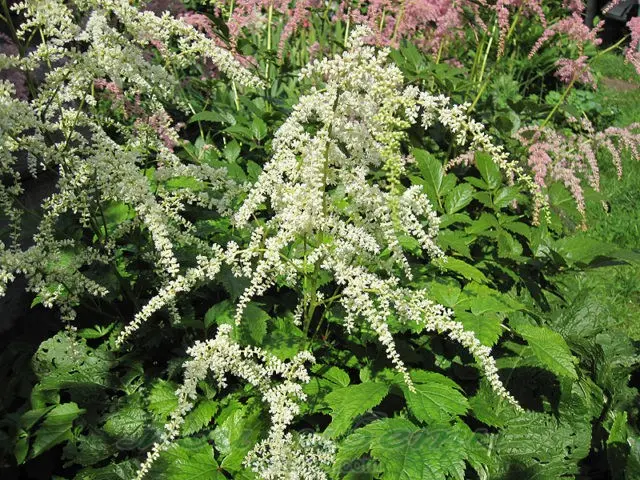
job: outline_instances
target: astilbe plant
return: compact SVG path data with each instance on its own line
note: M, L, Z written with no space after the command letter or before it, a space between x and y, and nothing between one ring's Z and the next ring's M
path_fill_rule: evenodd
M450 106L447 98L435 97L412 86L404 88L402 73L387 60L389 49L379 51L363 42L371 30L360 26L352 33L347 50L341 55L313 62L301 74L301 79L311 79L314 84L309 94L303 95L273 139L273 156L233 217L236 227L251 229L250 241L244 248L231 240L224 248L210 247L218 261L228 264L235 276L248 278L249 283L236 304L235 322L240 325L247 303L273 287L289 287L299 294L299 302L293 317L308 335L313 321L323 322L336 304L341 305L343 329L352 334L373 331L384 348L391 364L403 375L408 389L413 391L413 382L395 345L391 318L415 331L443 333L472 352L492 388L500 396L520 408L501 383L491 351L452 317L452 312L429 299L427 291L408 286L413 272L399 238L411 236L429 258L447 261L436 242L439 220L426 196L418 187L406 187L404 182L413 159L402 151L407 129L420 121L425 128L439 123L453 131L455 143L491 153L506 170L523 177L500 148L494 146L480 125L464 115L464 107ZM317 437L294 438L287 431L304 396L294 381L305 382L299 361L312 359L309 354L300 353L289 367L255 347L242 348L229 340L229 326L224 326L214 340L197 344L188 351L192 357L185 366L185 383L178 391L179 407L173 415L162 442L155 445L138 476L144 476L161 453L177 435L182 418L192 405L196 383L213 370L221 390L225 385L222 374L228 370L257 387L273 415L271 434L250 453L245 462L262 478L324 478L323 465L330 462L331 446ZM169 283L122 332L116 341L121 347L155 311L173 302L177 296L219 269L219 263L192 268ZM291 453L306 445L314 448L299 463ZM267 203L273 213L264 219L261 207ZM264 360L266 371L252 363L257 357ZM284 376L284 384L272 377Z
M0 243L0 294L17 273L27 276L29 290L36 292L45 306L59 305L66 319L74 319L74 309L83 294L104 295L107 289L81 272L84 266L92 264L110 264L120 237L133 230L147 230L156 249L146 257L156 264L159 277L167 279L175 277L180 269L174 250L177 244L197 244L197 239L189 233L190 223L180 215L185 205L195 204L224 209L235 184L227 179L226 170L184 163L171 152L179 138L164 105L172 105L189 112L189 105L179 99L179 81L173 72L208 58L239 85L256 86L261 82L238 63L231 53L219 47L191 26L166 14L159 17L150 12L142 12L125 1L80 1L72 3L55 0L30 0L13 6L25 19L15 31L17 41L27 43L36 31L42 40L22 56L0 54L0 66L19 69L27 75L31 99L17 99L15 86L7 80L0 82L0 110L2 116L0 174L13 181L0 184L0 202L12 233L9 243ZM42 220L30 246L24 249L20 237L22 211L17 202L23 191L17 163L26 161L30 175L35 177L48 169L58 175L55 191L44 200ZM188 176L212 187L210 192L151 190L145 168L156 169L156 180ZM93 232L99 240L91 246L70 238L61 239L56 230L58 221L66 215L75 215L80 227ZM125 204L137 214L110 232L105 221L104 208L111 204ZM96 103L107 97L122 116L107 117L100 113ZM42 83L36 85L33 79L35 70L47 71ZM73 251L71 263L51 261ZM158 66L149 56L161 55L165 66ZM135 122L128 120L131 115L137 116Z

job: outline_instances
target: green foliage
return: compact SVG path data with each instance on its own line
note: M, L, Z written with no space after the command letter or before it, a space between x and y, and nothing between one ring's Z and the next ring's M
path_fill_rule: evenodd
M625 178L618 184L613 167L602 168L603 194L587 196L590 231L573 233L577 214L567 190L559 183L550 188L551 222L538 225L531 220L531 192L511 181L490 155L478 151L470 164L449 165L458 154L449 135L433 127L427 133L410 131L406 138L414 163L402 189L417 184L428 197L441 220L438 242L448 258L429 261L416 243L401 237L413 275L409 285L426 291L496 356L500 379L526 410L520 413L493 393L470 354L438 333L421 333L393 318L386 319L413 381L413 390L397 375L372 331L344 333L344 313L333 298L341 285L322 274L321 265L311 265L301 292L306 295L305 324L296 321L297 292L284 275L259 298L248 303L237 326L234 320L236 304L250 282L225 266L215 280L201 284L155 315L153 324L143 327L137 347L115 349L115 338L159 288L152 237L131 205L118 201L98 201L84 226L66 216L58 220L61 237L75 239L84 249L66 247L50 255L41 267L53 280L76 270L109 286L103 299L84 296L76 298L78 331L50 332L26 345L16 340L0 353L0 382L7 387L1 399L0 452L4 465L26 465L48 452L61 458L51 473L78 480L130 480L176 409L187 347L214 337L220 325L232 325L231 338L243 347L258 348L284 361L307 349L316 355L294 430L318 433L334 442L338 451L329 478L406 480L595 478L604 471L614 479L640 478L640 444L638 399L640 287L638 272L640 166L624 157ZM185 124L185 140L174 149L191 166L223 167L238 190L230 204L237 207L270 160L273 136L298 99L302 84L294 80L314 38L325 51L341 51L345 25L327 23L313 15L309 39L296 37L297 49L279 59L257 39L241 38L237 51L257 56L261 76L270 57L270 87L237 96L232 83L212 78L181 91L191 114L175 113ZM508 63L488 54L487 72L453 66L423 53L408 41L390 54L409 82L472 104L470 109L523 165L526 161L511 137L523 125L542 121L561 99L557 115L595 116L595 125L626 124L640 119L635 94L616 91L606 85L596 91L574 90L565 100L551 70L565 47L561 45L525 60L537 29L525 24ZM186 415L177 439L160 456L149 478L215 480L256 478L244 463L248 452L267 435L272 416L258 389L230 375L223 389L212 378L199 382L193 408ZM229 219L192 201L183 213L198 242L175 245L176 256L190 268L205 245L249 244L250 238ZM164 179L155 152L139 164L152 191L216 201L211 184L187 175ZM635 83L630 68L608 53L593 63L600 75ZM83 266L82 257L98 245L109 245L114 255L104 265ZM306 261L306 238L279 252L290 261ZM57 279L43 291L71 299L72 291ZM32 312L39 312L47 297L41 293L32 300ZM343 192L331 191L348 213L350 206ZM468 56L483 54L489 38L483 39ZM186 79L200 79L196 69L180 73ZM191 8L206 8L198 2L187 2ZM101 116L114 114L100 105ZM387 262L389 252L381 253L380 262ZM1 223L1 239L9 235ZM611 212L601 209L604 198Z

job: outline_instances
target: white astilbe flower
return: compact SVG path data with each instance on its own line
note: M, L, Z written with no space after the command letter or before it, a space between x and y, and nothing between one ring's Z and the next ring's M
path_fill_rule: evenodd
M466 117L464 106L448 106L449 99L429 95L413 87L404 88L401 70L388 62L388 50L379 51L363 43L368 29L359 26L352 34L348 50L333 58L312 62L301 75L323 84L301 98L288 119L276 133L273 143L274 154L233 219L238 226L247 226L261 204L268 202L274 212L272 217L252 232L252 248L246 250L242 272L251 282L238 301L236 321L241 322L243 309L253 297L263 294L282 277L307 286L307 274L321 269L330 274L338 287L338 300L346 313L343 324L349 333L360 327L374 331L396 370L402 373L409 388L413 387L408 371L397 350L388 320L392 317L428 331L442 333L466 347L474 356L498 394L515 404L496 374L497 369L489 348L482 346L475 336L451 318L452 312L428 300L425 292L401 287L413 274L401 243L401 237L412 237L431 258L445 256L436 243L439 219L428 199L418 186L405 188L402 181L407 175L407 166L413 159L404 154L401 148L407 129L421 119L425 129L437 121L452 130L458 144L493 154L504 169L512 168L503 151L492 144L480 125ZM310 322L314 306L324 304L318 290L302 288L303 297L294 317L297 322ZM297 247L302 238L304 247Z
M226 169L187 164L171 151L181 140L164 105L190 112L190 106L180 99L180 70L209 60L238 86L256 87L262 82L215 42L180 19L143 12L125 0L24 0L11 6L20 15L15 40L27 43L35 34L40 41L32 48L22 50L22 55L0 55L0 69L18 68L27 74L30 99L18 100L13 84L0 80L0 211L8 223L8 235L0 245L0 296L19 273L26 275L29 290L37 294L46 306L59 306L69 319L83 294L105 296L106 289L80 272L92 263L110 264L122 236L138 229L151 240L154 252L144 251L139 254L155 267L156 273L165 285L152 303L170 306L176 293L191 288L201 279L209 278L200 266L185 273L175 254L177 246L195 245L201 253L211 248L194 235L194 227L184 216L185 207L193 205L227 215L241 188L228 178ZM19 163L25 158L28 173L35 177L45 171L58 173L54 192L42 201L42 217L34 237L21 235L21 210L17 201L23 192ZM70 216L94 236L96 252L90 252L79 240L60 240L59 219ZM188 177L202 184L201 190L154 188L153 183L165 182L175 177ZM123 203L133 214L115 226L108 226L102 209ZM110 115L96 105L107 95L120 115ZM135 318L135 327L158 307L148 307ZM162 62L153 61L155 51L162 57Z
M332 443L316 435L294 437L287 429L301 410L299 405L306 397L301 386L311 380L303 363L314 361L313 355L305 351L300 352L289 362L284 362L256 347L243 347L230 339L231 325L221 325L214 339L198 342L188 350L190 358L185 364L184 383L177 391L178 405L171 415L162 438L151 450L138 472L137 479L142 479L149 471L153 463L160 455L178 436L186 414L192 409L197 398L197 386L209 373L213 375L220 390L227 386L227 374L231 374L244 380L257 388L268 407L271 425L267 438L256 445L246 458L245 464L264 480L304 479L323 480L327 478L323 468L333 464L335 449Z

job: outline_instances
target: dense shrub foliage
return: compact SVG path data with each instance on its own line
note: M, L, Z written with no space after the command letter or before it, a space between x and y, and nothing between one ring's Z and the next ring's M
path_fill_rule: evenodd
M600 171L624 178L627 162L640 159L640 118L613 125L617 112L596 102L597 62L618 51L638 70L639 22L629 22L629 38L604 48L598 35L603 25L585 27L583 2L406 0L401 2L253 2L81 0L2 0L0 43L0 295L30 297L17 322L55 312L54 329L30 343L12 337L2 353L1 456L9 478L124 479L481 479L638 478L640 474L637 375L639 336L574 284L593 270L640 263L640 253L587 236L589 209L609 209Z

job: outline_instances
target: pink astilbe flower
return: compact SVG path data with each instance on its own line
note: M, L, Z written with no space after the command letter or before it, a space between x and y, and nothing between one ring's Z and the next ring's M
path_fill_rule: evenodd
M576 44L580 55L584 53L584 48L587 44L600 45L603 40L597 37L600 30L604 26L604 21L600 22L592 29L585 25L580 13L574 12L571 16L564 18L547 28L536 42L529 54L530 59L537 53L544 43L556 35L563 35Z
M520 10L520 13L525 15L534 14L539 18L543 27L547 28L547 21L542 6L542 0L498 0L493 8L496 12L499 30L500 33L499 38L498 57L504 54L506 38L510 28L511 13L509 7Z
M216 38L212 26L212 21L206 15L199 13L189 11L180 15L179 18L184 22L193 27L201 32L206 34L210 39Z
M618 178L622 178L622 168L621 155L622 151L627 151L635 160L640 160L640 123L635 123L625 128L617 127L610 127L601 132L596 134L596 140L605 145L611 154L618 173Z
M627 24L631 34L631 40L625 52L625 57L626 61L632 64L640 76L640 51L638 51L640 44L640 15L631 19Z
M435 53L439 50L445 41L463 37L465 27L487 29L480 17L480 6L485 5L485 1L475 2L464 0L457 2L452 2L448 0L408 0L395 2L387 0L380 0L362 1L354 5L350 0L343 0L339 5L336 13L333 17L334 21L348 21L352 24L366 24L374 34L367 42L381 46L397 46L401 39L408 38L423 50ZM469 25L465 17L465 9L472 14L476 25Z
M581 228L586 228L586 207L582 182L584 178L595 191L600 191L600 172L596 152L599 147L603 147L610 152L619 179L622 175L621 151L627 150L633 158L640 161L640 124L633 124L626 128L610 127L601 132L595 132L592 124L587 120L578 121L573 119L571 123L575 129L562 134L550 128L526 127L517 132L515 138L529 150L528 164L534 176L534 181L540 192L545 193L552 182L559 181L569 190L575 201L582 220ZM540 207L534 204L534 216L536 216Z
M168 113L164 110L160 110L143 120L139 118L135 123L136 127L140 130L144 130L146 128L150 128L159 138L167 149L172 152L179 142L179 136L177 132L180 127L178 124L176 127L171 126L172 120Z
M569 9L572 13L576 13L581 14L585 11L585 5L583 0L564 0L563 3L563 7Z
M308 19L311 13L312 9L322 7L322 0L297 0L293 8L287 11L287 15L288 17L281 34L278 47L278 56L281 57L283 53L285 44L288 39L301 27L308 27L309 23Z
M589 85L596 90L597 85L595 79L587 63L588 56L583 55L574 60L572 59L562 58L556 61L556 65L558 68L554 75L564 83L568 84L575 81L576 82Z
M104 79L95 79L94 84L95 88L102 90L108 93L110 98L115 102L119 104L124 104L124 95L122 90L115 82Z

